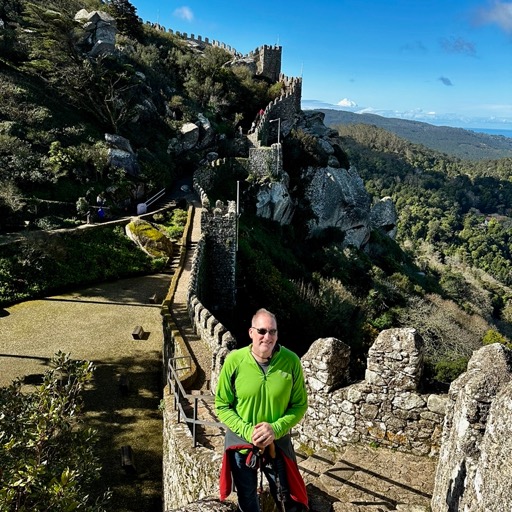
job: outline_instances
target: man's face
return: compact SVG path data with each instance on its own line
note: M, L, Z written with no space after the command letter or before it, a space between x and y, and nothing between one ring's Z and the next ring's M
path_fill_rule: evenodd
M263 359L267 359L271 357L272 353L277 341L277 325L275 319L269 315L264 313L259 315L253 320L253 324L249 331L249 335L252 341L252 350L255 355Z

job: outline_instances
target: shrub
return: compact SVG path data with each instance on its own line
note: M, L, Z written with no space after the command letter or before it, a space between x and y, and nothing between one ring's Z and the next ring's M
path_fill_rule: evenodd
M462 357L452 360L443 360L438 362L435 366L435 379L440 382L445 383L449 383L453 382L456 378L466 371L468 362L468 358Z
M482 339L483 346L488 345L495 343L499 343L509 348L512 348L512 344L510 342L507 338L497 331L493 329L488 329L485 333Z
M53 368L45 373L42 384L35 387L30 393L22 392L22 380L15 381L8 387L0 388L0 415L2 422L0 433L0 466L2 470L0 482L0 509L12 511L44 511L61 512L79 510L98 512L105 510L109 499L109 493L95 495L94 485L100 474L100 465L94 451L96 432L82 427L82 395L94 369L93 363L83 361L74 361L60 351L52 360Z

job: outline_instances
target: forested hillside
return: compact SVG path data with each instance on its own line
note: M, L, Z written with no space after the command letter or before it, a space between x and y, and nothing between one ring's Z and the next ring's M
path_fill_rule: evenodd
M498 159L512 156L512 138L501 135L491 135L480 133L465 129L446 126L435 126L427 123L397 118L390 118L368 113L358 114L351 112L329 109L319 109L325 116L325 123L329 126L335 127L340 126L358 124L372 125L386 130L413 143L421 144L431 149L464 159L475 160Z
M128 1L68 0L37 1L3 0L0 4L0 18L5 23L0 35L0 95L0 232L14 232L37 233L39 238L55 228L80 225L99 194L104 192L111 216L133 212L138 196L173 186L178 177L191 176L210 151L221 157L247 158L247 151L241 150L239 128L247 132L258 109L279 96L283 85L253 75L247 67L227 65L233 56L218 47L193 48L183 39L142 24ZM412 144L381 129L365 126L340 127L342 145L375 200L388 195L394 199L399 217L397 243L376 230L364 250L343 246L342 236L334 229L307 239L299 213L290 225L281 226L251 215L248 209L240 219L240 246L237 265L237 311L223 321L245 340L245 320L254 308L264 305L278 313L281 334L302 354L317 337L334 336L350 344L355 355L354 379L364 370L366 351L382 328L414 325L426 340L429 376L446 382L463 369L469 355L485 338L507 342L512 309L509 305L511 276L508 214L511 202L510 159L469 163ZM109 268L97 260L110 249L104 233L88 243L89 251L75 245L73 237L65 237L65 244L27 243L14 248L5 244L0 252L0 298L3 305L48 293L56 286L68 286L125 275L118 265ZM327 159L313 135L294 128L283 140L284 168L293 179L295 195L301 192L300 176L307 167ZM89 54L83 26L73 18L80 9L104 9L117 21L116 52L93 57ZM186 121L197 122L200 115L209 121L214 135L208 145L184 152L171 144ZM109 164L105 134L121 135L132 144L139 170L130 176ZM119 231L110 235L126 272L150 272L159 266L132 252ZM213 195L234 200L233 180L226 180ZM455 370L439 374L446 365ZM77 265L76 254L84 256Z

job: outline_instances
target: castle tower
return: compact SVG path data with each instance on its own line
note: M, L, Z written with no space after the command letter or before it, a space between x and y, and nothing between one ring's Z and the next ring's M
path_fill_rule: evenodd
M263 76L267 78L272 82L276 82L279 81L281 70L282 46L274 46L264 45L258 49L259 57L257 60L257 75Z
M236 278L235 280L237 223L236 214L236 206L234 201L229 201L227 206L218 200L216 206L210 211L203 208L201 222L201 226L205 236L205 268L201 269L204 277L202 285L203 295L201 299L204 305L212 312L231 312L235 304L236 299L235 294Z

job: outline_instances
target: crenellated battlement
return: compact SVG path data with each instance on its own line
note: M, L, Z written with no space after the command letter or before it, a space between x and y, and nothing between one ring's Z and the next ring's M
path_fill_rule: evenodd
M279 81L284 85L282 94L277 98L267 105L256 126L251 132L252 140L257 142L262 145L267 146L269 139L277 139L277 123L271 123L269 122L280 118L281 131L285 135L290 131L296 116L301 112L302 77L288 77L281 74Z
M275 82L279 80L281 69L282 47L278 45L262 45L256 48L245 55L238 51L230 45L216 40L211 40L207 37L176 31L166 28L158 23L146 22L146 24L154 29L174 35L183 39L192 46L202 50L207 46L217 47L222 49L231 54L235 59L251 59L255 61L256 69L255 71L257 75L266 77Z
M207 45L221 48L231 54L237 57L242 57L241 53L231 46L225 43L215 40L211 40L207 37L203 37L200 35L188 34L184 32L174 31L172 29L168 29L160 24L147 21L146 24L154 29L171 34L186 40L186 41L203 48Z

